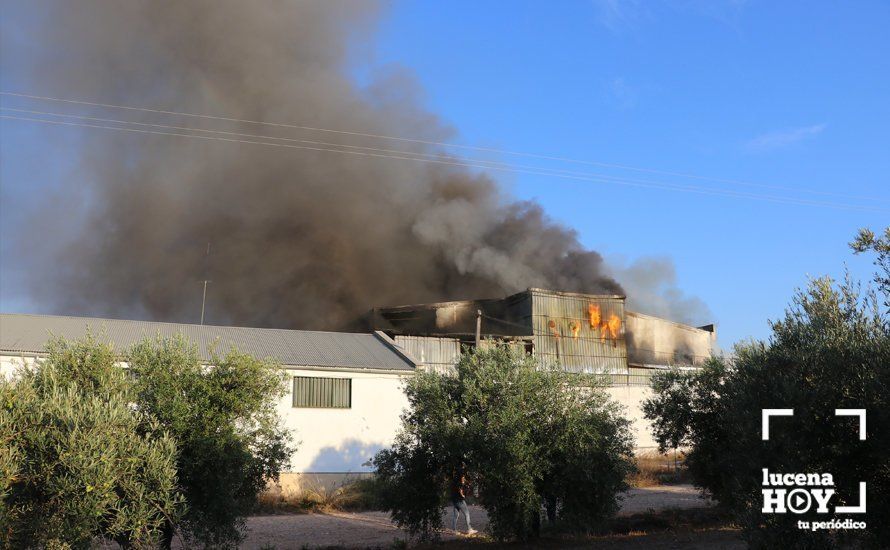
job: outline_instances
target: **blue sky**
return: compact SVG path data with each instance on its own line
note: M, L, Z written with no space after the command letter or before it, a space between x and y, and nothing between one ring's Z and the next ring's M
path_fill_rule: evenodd
M503 178L517 197L539 200L553 217L577 230L583 243L609 257L630 261L643 256L666 256L674 259L680 288L703 299L711 309L725 347L742 338L768 336L767 319L779 317L796 288L806 284L808 276L842 276L845 264L860 279L871 276L870 259L852 256L847 245L859 226L884 227L890 224L890 29L890 4L875 2L842 3L828 2L515 2L506 10L504 2L396 2L380 29L377 63L398 63L412 68L425 91L426 104L454 126L465 143L793 188L783 191L622 171L609 172L630 179L653 179L838 203L854 202L840 196L803 194L799 189L873 198L856 203L884 207L884 212L852 211L521 175ZM569 165L569 169L604 173L600 167Z
M612 177L815 201L863 205L883 211L845 210L524 174L497 175L515 198L538 200L553 218L577 230L581 242L619 265L647 257L668 257L676 264L678 287L704 301L718 324L723 347L744 338L768 336L767 319L779 317L796 288L806 284L808 276L842 275L845 264L859 279L871 276L870 259L852 256L846 244L860 227L882 228L890 223L890 26L890 4L878 2L837 3L833 2L486 2L393 2L377 27L374 52L356 52L353 73L362 82L397 65L411 71L419 83L425 105L453 127L459 143L787 188L775 189L590 165L557 163L500 155L505 162L602 174ZM41 222L22 218L21 200L39 204L41 194L24 192L21 186L49 186L70 173L74 144L59 140L47 145L34 127L1 123L0 232L16 224ZM0 239L0 311L40 310L42 306L21 293L21 274L13 269L12 242ZM6 73L4 87L15 77Z

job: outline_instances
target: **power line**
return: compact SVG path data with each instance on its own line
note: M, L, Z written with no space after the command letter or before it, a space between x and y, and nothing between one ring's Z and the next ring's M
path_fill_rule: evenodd
M765 184L747 181L656 169L620 164L578 159L567 157L453 143L364 132L334 129L288 123L281 123L184 112L70 99L4 91L0 91L0 95L38 100L99 107L205 119L322 132L353 136L462 149L568 163L596 166L700 180L787 191L804 192L843 197L844 195L828 192ZM868 197L858 197L867 200L884 200Z
M335 149L327 147L290 144L185 133L93 124L8 115L3 114L0 118L66 126L122 131L134 133L161 135L285 148L355 155L369 157L448 165L551 177L598 183L614 183L627 186L688 192L708 195L750 199L778 203L863 211L884 212L885 209L866 206L763 195L727 190L661 183L642 183L617 178L607 179L599 177L579 176L550 171L546 169L530 170L509 167L509 165L490 165L458 161L383 154L365 151ZM159 128L165 125L151 125ZM263 135L261 139L269 139Z
M538 167L515 165L500 162L481 159L469 159L448 154L416 152L403 150L371 147L296 138L236 132L184 126L180 126L87 116L35 110L0 107L0 110L77 119L170 129L193 131L232 136L266 139L279 141L336 147L351 149L408 155L426 158L451 159L460 158L464 160L486 164L535 169ZM569 171L555 170L554 171L573 173ZM554 169L544 169L549 171ZM587 175L591 174L577 173Z
M459 157L437 153L423 153L392 149L369 147L294 138L237 132L191 127L139 122L133 121L35 110L0 107L1 110L66 118L159 128L200 132L231 136L263 139L325 146L413 156L432 159L457 160L467 163L482 164L485 169L500 169L508 171L527 170L536 170L541 175L556 176L561 175L578 176L600 180L667 187L681 189L695 189L705 191L722 191L744 197L764 197L759 195L736 191L675 184L657 181L622 178L604 174L520 165L474 158ZM876 200L868 197L844 196L849 199ZM831 195L837 194L809 191L813 193ZM785 197L774 197L781 199Z
M600 177L578 176L551 172L546 169L532 170L524 170L506 165L491 165L477 164L455 160L443 160L371 153L366 152L277 143L181 133L71 122L5 115L0 115L0 118L69 126L181 137L288 148L329 152L408 161L423 162L502 171L602 183L614 183L637 187L692 192L701 194L760 200L771 202L845 209L881 212L885 209L864 206L763 195L727 190L651 182L643 182L613 178L608 180ZM151 124L151 126L166 128L185 128L162 125ZM118 121L122 124L131 124L127 121ZM213 130L202 130L209 132L218 132ZM258 136L265 140L267 136Z

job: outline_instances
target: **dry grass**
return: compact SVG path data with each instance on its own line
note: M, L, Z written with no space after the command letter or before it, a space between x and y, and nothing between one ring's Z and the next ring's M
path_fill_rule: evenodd
M305 489L299 492L284 492L276 488L271 488L260 495L257 502L256 512L268 514L285 513L320 513L334 511L364 511L377 509L376 481L372 478L365 478L346 482L336 487L330 488L319 487Z
M637 488L670 484L687 482L687 475L684 463L684 454L681 452L661 454L655 450L645 450L636 454L635 461L638 470L627 478L628 484Z

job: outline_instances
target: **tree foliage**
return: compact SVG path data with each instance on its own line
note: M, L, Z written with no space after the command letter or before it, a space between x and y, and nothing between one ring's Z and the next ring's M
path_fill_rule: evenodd
M275 362L259 360L234 350L223 356L214 355L209 367L203 366L196 348L180 336L167 339L157 338L143 341L132 348L126 358L135 379L133 387L134 398L141 411L155 419L171 434L178 447L177 469L180 489L188 506L179 528L190 543L217 548L235 546L243 539L244 518L254 506L257 496L271 479L276 479L292 453L289 435L280 424L275 408L279 398L285 391L281 368ZM173 526L169 525L166 533L169 541Z
M687 446L691 444L689 431L692 418L692 410L690 406L694 393L693 388L696 378L694 371L674 369L656 372L651 378L652 396L643 403L642 409L646 418L651 422L655 439L658 443L660 452Z
M176 530L190 547L235 547L243 538L244 518L269 480L276 478L292 452L289 435L280 425L275 407L284 390L281 370L275 362L258 360L233 350L223 356L214 356L210 366L203 365L196 349L182 337L146 339L122 356L90 336L81 341L51 340L46 358L21 371L15 381L0 384L0 436L5 444L0 451L0 494L3 498L0 526L11 543L84 547L97 535L128 544L170 544Z
M95 537L111 538L126 546L151 546L160 538L162 526L169 521L176 521L182 509L180 496L176 492L175 443L156 424L131 407L123 390L127 384L126 374L115 365L113 349L89 337L80 342L50 341L47 358L35 369L23 369L15 382L0 380L0 499L0 547L24 547L88 548Z
M887 226L882 237L878 237L870 229L861 229L858 235L850 244L851 247L856 254L872 252L876 254L875 264L878 269L875 274L874 281L878 287L884 294L884 305L890 309L890 227Z
M428 538L441 528L442 512L447 503L448 486L457 470L466 472L489 516L491 533L498 538L528 538L538 532L542 506L548 503L553 516L569 527L586 529L594 527L617 510L617 494L625 487L624 478L631 469L632 440L626 419L593 380L586 377L538 366L532 358L503 346L492 345L483 349L463 354L454 376L426 372L418 373L407 385L409 408L402 418L402 428L392 448L381 451L374 459L384 504L397 524Z
M681 394L666 374L646 408L647 415L655 420L655 434L661 445L683 444L692 446L686 461L693 479L736 515L753 547L824 548L835 547L850 539L878 547L890 540L890 370L890 316L880 303L890 301L890 286L880 283L890 275L885 255L878 261L878 289L862 294L858 285L848 280L839 284L827 278L814 280L806 290L798 293L782 319L772 323L770 340L738 346L732 359L713 359L699 373L684 378L681 384L689 395L684 409ZM831 473L837 486L832 505L858 505L859 481L867 481L867 515L848 516L868 524L866 531L807 532L797 529L797 520L826 520L826 515L762 514L762 468L778 473ZM793 408L794 417L775 421L769 441L761 441L761 408ZM837 408L867 409L867 440L859 441L857 418L834 416Z

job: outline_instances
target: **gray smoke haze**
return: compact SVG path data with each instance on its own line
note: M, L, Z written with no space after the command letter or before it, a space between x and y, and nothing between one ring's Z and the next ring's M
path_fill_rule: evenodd
M698 297L686 295L677 286L676 269L672 260L665 257L645 257L629 263L617 258L610 258L604 272L620 281L627 294L627 308L631 310L646 313L684 323L695 325L713 321L707 305Z
M201 279L209 279L207 317L209 323L323 329L348 328L369 307L451 299L496 297L532 286L595 293L624 293L624 288L609 274L599 253L582 248L574 232L549 220L538 204L512 201L490 177L457 167L281 148L84 129L77 140L80 165L41 205L39 220L14 235L33 299L53 312L195 322L200 310ZM3 10L19 31L4 33L4 64L16 78L16 88L51 96L416 138L432 141L452 140L455 133L422 106L419 90L407 71L395 69L379 74L370 85L359 87L348 72L356 63L365 63L379 9L368 2L251 2L228 0L150 1L91 0L23 3ZM37 108L112 118L300 138L374 147L394 147L393 143L358 137L132 112L43 104ZM687 301L656 267L633 280L637 307L645 311L652 300L662 314L686 319ZM442 153L433 146L399 143L394 146L419 153Z

